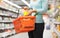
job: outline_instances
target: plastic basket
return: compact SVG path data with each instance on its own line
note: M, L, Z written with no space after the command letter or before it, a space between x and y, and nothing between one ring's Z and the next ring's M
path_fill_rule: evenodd
M35 16L22 16L13 21L14 26L16 33L27 32L31 31L35 29Z

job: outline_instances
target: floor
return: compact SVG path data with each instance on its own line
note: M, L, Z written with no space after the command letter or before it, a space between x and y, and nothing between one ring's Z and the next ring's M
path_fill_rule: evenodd
M10 38L28 38L28 33L26 32L27 33L22 33L9 37Z
M22 33L9 37L10 38L29 38L28 35L27 31L26 33ZM52 38L51 34L51 30L44 30L43 38Z

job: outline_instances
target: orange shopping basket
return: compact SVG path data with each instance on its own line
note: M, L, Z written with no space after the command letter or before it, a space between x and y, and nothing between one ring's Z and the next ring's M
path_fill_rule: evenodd
M35 16L22 16L13 21L14 26L16 33L27 32L31 31L35 29Z

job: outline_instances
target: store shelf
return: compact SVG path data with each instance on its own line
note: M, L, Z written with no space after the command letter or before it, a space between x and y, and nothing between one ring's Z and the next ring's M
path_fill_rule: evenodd
M1 14L0 12L0 16L7 17L12 17L6 14Z
M6 28L0 28L0 30L4 30Z
M54 22L54 24L60 24L60 22Z
M15 30L12 30L12 34L16 34Z
M8 4L10 4L12 6L16 7L18 9L22 8L20 7L22 6L19 6L13 3L8 0L2 0Z
M6 32L0 33L1 37L5 38L6 36L6 38L16 34L15 30L10 31L12 32Z
M10 11L14 13L18 13L19 12L8 8L6 8L2 6L0 6L0 9Z
M8 33L10 32L2 32L4 33L0 33L1 35L1 37L5 37L11 34Z
M12 21L0 21L0 23L12 23Z
M0 23L11 24L13 22L0 22Z
M15 29L13 28L15 27L12 26L8 27L0 28L1 30L8 29Z
M52 18L54 19L51 18L50 20L55 24L60 24L60 22L56 21L56 19Z
M7 15L9 14L4 14L0 13L0 16L5 17L17 18L18 17L12 16Z
M60 36L60 32L58 32L56 28L54 28L54 32L59 36Z
M13 29L15 27L12 26L10 27L6 27L3 29Z
M14 13L18 13L18 11L21 7L13 3L8 0L3 0L3 3L2 1L0 5L0 9L1 9L13 12Z
M14 31L14 26L12 22L13 22L13 20L17 18L19 14L19 11L21 7L13 3L8 0L3 0L0 4L0 38L3 38L1 37L6 38L16 34L15 29Z
M0 16L8 16L10 15L0 13Z

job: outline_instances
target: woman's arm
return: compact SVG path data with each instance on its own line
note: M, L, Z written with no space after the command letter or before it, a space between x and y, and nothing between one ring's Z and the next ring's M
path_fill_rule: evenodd
M32 14L32 13L36 13L38 11L34 10L29 10L28 16Z
M38 13L39 12L42 14L47 11L48 7L48 0L42 0L42 8L38 9L36 9Z

